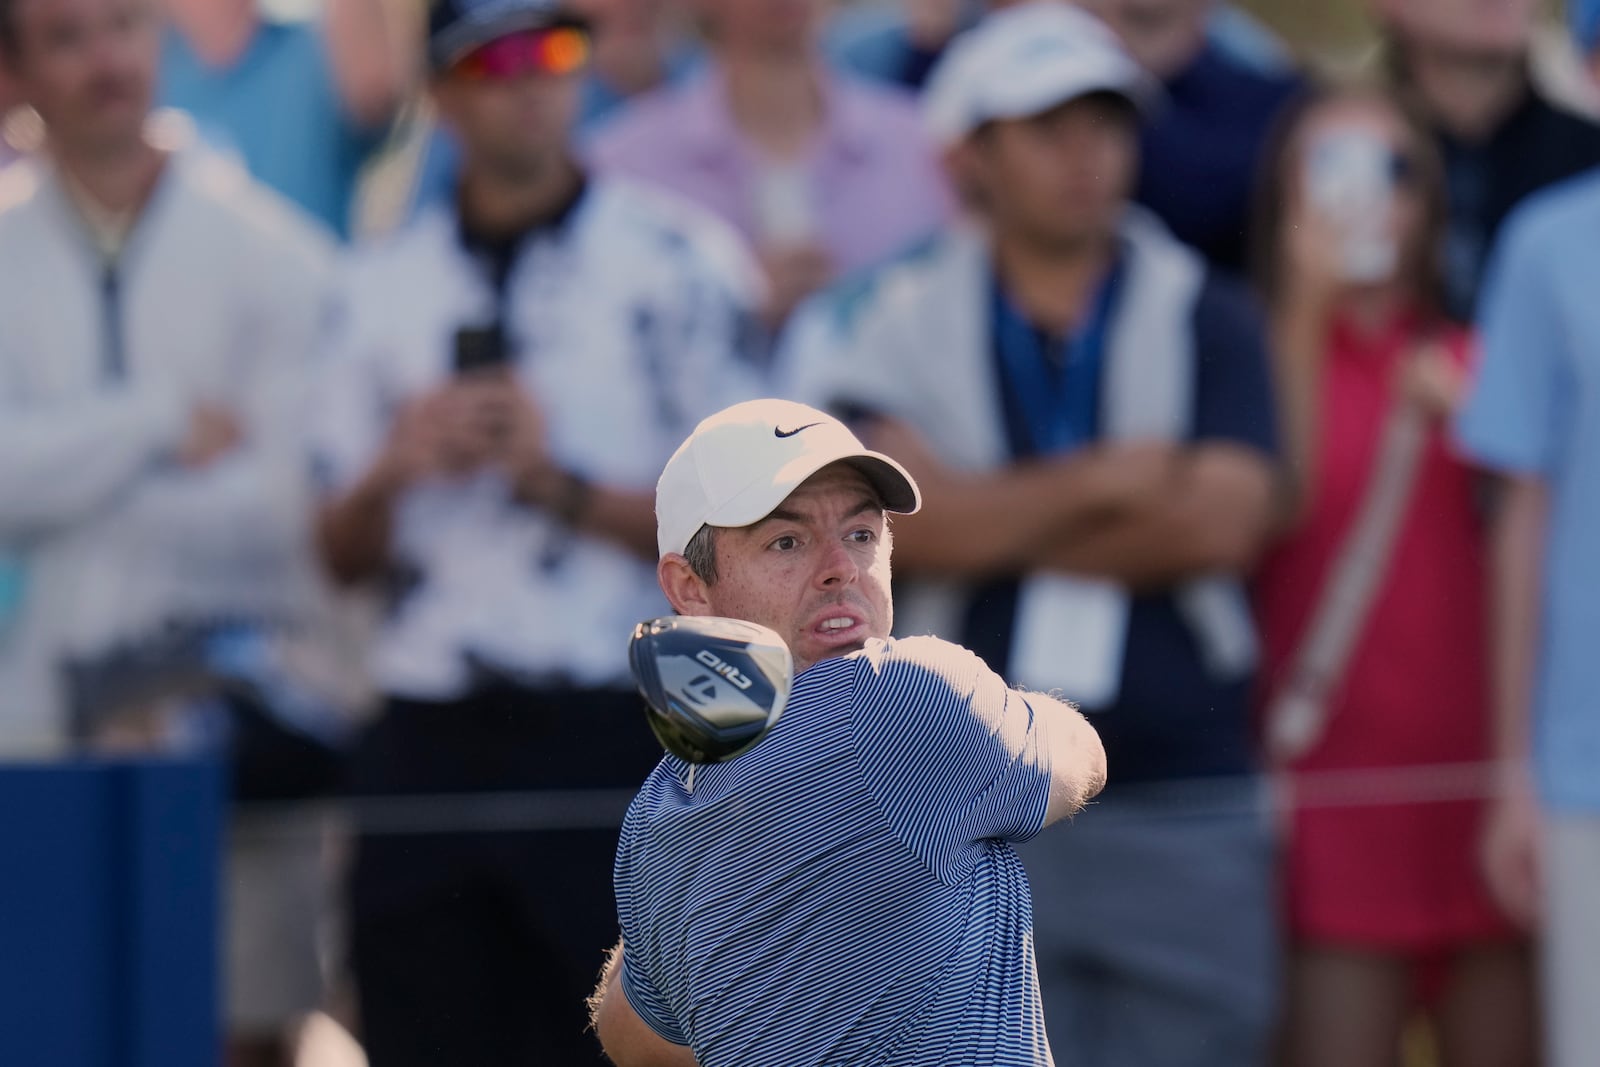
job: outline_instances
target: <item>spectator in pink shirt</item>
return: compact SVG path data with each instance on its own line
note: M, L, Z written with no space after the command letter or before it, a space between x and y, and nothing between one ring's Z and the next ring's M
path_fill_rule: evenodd
M741 230L759 254L770 280L769 319L776 326L802 298L844 272L872 265L904 249L945 221L952 203L912 101L897 91L855 80L827 67L816 47L824 0L703 0L703 10L712 56L706 70L682 85L648 94L598 133L589 148L596 169L629 173L673 190L717 212Z

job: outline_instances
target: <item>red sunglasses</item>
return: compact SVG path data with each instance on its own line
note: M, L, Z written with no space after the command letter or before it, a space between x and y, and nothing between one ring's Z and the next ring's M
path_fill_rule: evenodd
M470 53L453 66L453 72L470 80L505 80L529 73L564 75L575 72L585 64L590 52L589 36L582 30L574 27L553 27L523 31L496 39Z

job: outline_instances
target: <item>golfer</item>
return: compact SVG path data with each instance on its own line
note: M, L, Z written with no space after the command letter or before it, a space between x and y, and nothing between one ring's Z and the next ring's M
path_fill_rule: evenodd
M1105 782L1104 754L1095 732L1073 708L1050 697L1013 690L969 651L932 637L891 638L889 513L911 513L919 506L918 489L899 463L866 449L846 426L818 410L786 401L758 400L733 406L703 421L669 461L657 485L658 579L673 607L683 615L736 617L771 627L791 646L797 677L784 715L757 748L729 762L693 768L670 755L650 775L626 817L614 872L622 938L591 1003L598 1035L618 1067L653 1065L849 1064L853 1065L1050 1064L1032 947L1029 883L1012 846L1080 809Z

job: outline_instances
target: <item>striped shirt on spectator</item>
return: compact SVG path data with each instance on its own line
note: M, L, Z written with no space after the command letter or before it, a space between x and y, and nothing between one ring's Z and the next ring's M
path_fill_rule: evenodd
M920 637L870 643L858 653L818 663L798 676L785 714L759 747L729 763L694 767L668 756L654 771L629 810L616 861L616 890L625 948L621 982L632 1008L663 1038L690 1046L702 1067L742 1064L1049 1065L1032 943L1032 914L1027 878L1011 844L1034 836L1045 823L1050 777L1046 721L973 654L939 639Z

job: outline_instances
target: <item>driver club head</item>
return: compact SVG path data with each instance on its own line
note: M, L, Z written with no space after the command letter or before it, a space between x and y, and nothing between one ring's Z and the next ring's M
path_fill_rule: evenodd
M722 762L742 754L757 745L781 716L792 686L793 666L790 650L774 630L746 621L716 617L665 616L638 624L629 642L629 660L634 679L646 702L648 722L661 744L671 753L688 762L698 764Z

